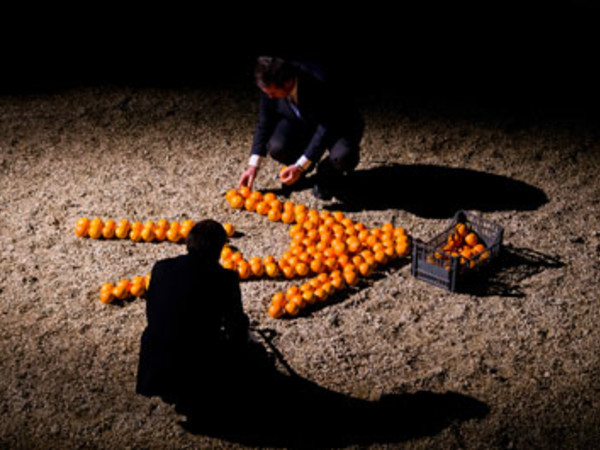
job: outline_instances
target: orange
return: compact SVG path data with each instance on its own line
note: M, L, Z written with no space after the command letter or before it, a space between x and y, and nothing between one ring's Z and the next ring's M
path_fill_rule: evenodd
M166 233L166 238L170 241L175 243L180 241L181 237L181 235L179 231L179 227L175 227L175 229L172 225Z
M268 309L268 313L270 317L275 319L279 318L283 316L285 312L285 308L283 306L279 305L271 304Z
M75 229L75 233L78 237L82 237L86 235L89 227L90 221L87 217L83 217L79 219L78 218Z
M250 197L247 197L244 203L244 207L246 210L251 212L256 210L256 207L258 203L256 200Z
M306 304L311 305L315 303L316 298L314 294L314 291L310 288L302 292L302 297Z
M122 239L127 238L130 230L131 226L128 220L127 219L123 219L121 220L120 220L115 230L115 236L120 239Z
M284 267L280 270L282 271L284 276L286 279L290 279L294 278L296 274L294 266L288 265Z
M152 242L155 238L155 233L153 227L147 226L145 226L142 231L141 234L141 238L146 242Z
M345 217L345 215L340 211L336 211L332 213L333 217L337 222L341 222Z
M244 207L245 198L240 195L234 195L229 201L230 205L235 209L240 209Z
M102 228L104 224L102 220L100 218L96 217L97 218L94 218L90 221L89 226L90 227Z
M100 294L100 299L101 303L108 304L110 304L114 299L115 298L112 292L113 291L101 291Z
M294 222L295 218L295 214L294 214L293 210L284 210L284 211L281 216L281 221L286 224L290 224Z
M367 229L363 222L356 222L354 226L355 229L359 232Z
M306 303L301 292L297 292L299 293L294 294L289 300L290 303L294 303L298 305L299 309L303 309L306 305Z
M336 239L331 244L336 256L339 256L345 253L346 253L346 246L345 242Z
M306 263L302 262L298 262L295 266L295 270L297 275L301 277L308 275L309 271L309 267Z
M325 283L325 282L329 281L329 275L326 273L322 273L318 275L317 274L316 280L321 284Z
M289 302L285 304L285 309L287 313L291 316L296 316L300 312L300 308L297 303L293 302Z
M466 244L472 247L478 244L479 242L479 240L477 236L474 232L471 232L464 237L464 240Z
M141 241L142 237L141 238L141 233L143 229L143 225L140 221L136 221L132 223L129 235L130 239L136 242L137 242Z
M339 256L338 255L337 261L339 266L344 267L351 262L350 256L346 253L344 253Z
M331 283L330 281L327 282L322 285L323 292L324 291L327 295L328 297L334 294L336 289L335 288Z
M263 264L266 265L272 263L276 263L276 259L272 255L268 255L263 258Z
M252 274L250 264L244 260L242 260L237 263L237 271L240 278L240 279L244 280L249 278Z
M310 268L312 272L317 273L321 273L325 270L325 266L323 260L320 258L315 258L310 264Z
M270 206L271 209L276 209L280 211L281 212L283 208L283 205L281 201L277 199L274 200L269 202L267 202ZM266 201L265 199L264 201Z
M328 271L330 272L336 270L339 266L339 264L336 257L330 257L325 260L325 265Z
M155 229L155 239L160 242L164 241L166 238L166 236L168 229L167 229L163 227L159 227Z
M231 199L238 194L237 190L233 189L231 189L226 192L225 197L227 201L231 202Z
M145 292L145 287L143 281L140 283L132 283L130 290L131 295L135 297L141 297Z
M264 201L269 204L270 204L275 201L278 200L276 195L272 192L268 192L263 195L263 201Z
M271 301L272 304L280 305L281 306L286 303L285 294L282 292L278 291L272 296Z
M410 253L410 246L409 246L407 241L402 241L398 243L397 243L395 247L395 252L396 250L397 255L401 257L406 256Z
M104 224L103 228L102 229L102 236L106 239L112 239L115 235L116 222L112 219L108 219Z
M317 299L317 300L322 302L326 300L328 296L328 294L325 289L321 288L323 287L319 287L314 291L314 295Z
M230 223L225 223L224 222L223 227L225 230L226 234L228 237L232 237L235 233L236 230L235 229L234 225Z
M117 283L113 289L112 293L114 297L121 300L126 298L129 295L130 281L125 279L122 279Z
M340 276L341 277L332 277L331 281L331 285L336 289L334 290L341 290L345 287L345 283L344 278Z
M255 210L258 214L263 215L267 215L269 212L271 207L268 203L264 201L261 201L256 204L256 206Z
M380 264L386 264L388 261L388 257L384 251L377 251L379 252L375 252L374 257L376 262Z
M235 263L237 264L238 263L244 259L242 253L238 251L234 251L231 255L231 260Z
M300 203L293 206L295 207L293 208L295 213L308 213L308 209L306 205Z
M268 212L268 219L274 222L276 222L280 220L282 216L281 212L277 209L270 209Z
M294 212L295 219L296 223L301 224L302 224L307 220L307 216L306 212L301 211L299 212Z
M367 230L360 230L357 236L360 242L364 244L366 243L370 235L369 231Z
M354 272L356 273L357 271L357 267L353 264L350 263L346 265L342 270L343 273Z
M473 255L477 255L481 253L485 250L485 246L483 244L479 243L473 247Z
M114 288L113 284L111 283L103 283L100 290L100 301L105 304L109 304L110 303L114 300L114 296L112 292Z
M460 223L460 222L455 225L455 230L458 234L459 236L464 237L468 234L468 228L464 223Z
M388 223L384 223L381 227L381 229L384 233L386 232L393 233L393 232L395 228L392 223L386 222Z
M238 189L238 194L245 199L249 197L250 196L252 192L250 188L246 186L243 186Z
M90 224L87 231L88 232L88 236L93 239L97 239L101 237L102 233L103 226L103 222L99 219L93 219L90 223Z
M362 256L358 254L356 255L354 255L351 260L352 264L356 267L357 267L361 266L359 265L365 262L365 258Z
M348 272L344 272L343 277L347 285L352 286L356 285L358 282L358 277L355 271L348 271Z
M344 217L340 222L340 224L344 226L346 229L350 228L354 229L355 224L354 223L350 218Z
M262 277L265 271L265 269L261 262L258 263L250 264L250 268L252 273L255 277Z
M235 270L236 265L235 261L234 263L231 259L226 259L221 261L221 266L226 269L231 270Z
M290 201L285 201L283 205L284 211L288 211L289 210L293 212L294 210L295 205Z
M249 197L249 198L253 198L258 203L262 201L263 201L263 195L261 192L257 191L252 191Z
M248 261L250 264L251 265L261 264L262 266L262 258L257 256L253 256L255 257L251 257Z
M384 248L384 252L388 258L388 261L393 261L398 255L393 246L389 246Z
M269 277L274 278L278 276L279 276L279 268L277 264L273 262L269 263L265 263L265 271Z
M370 276L373 272L373 267L372 265L365 262L363 263L361 263L360 266L358 266L359 271L362 276L366 276L366 277Z

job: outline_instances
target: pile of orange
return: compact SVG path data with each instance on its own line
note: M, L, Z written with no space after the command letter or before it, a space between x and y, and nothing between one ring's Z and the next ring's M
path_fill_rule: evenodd
M242 279L265 277L290 279L312 277L306 284L290 288L295 293L278 293L273 297L269 310L270 316L275 318L287 315L295 316L305 307L317 301L324 301L336 291L356 284L360 278L370 276L377 266L386 264L410 253L410 238L403 227L395 227L390 223L385 223L379 228L368 229L362 222L355 222L340 212L319 211L288 201L282 203L273 193L262 193L244 187L238 190L231 190L226 193L226 199L233 208L251 211L266 216L271 220L291 224L290 231L291 242L288 249L277 259L273 256L245 258L243 254L225 245L221 255L221 263L224 267L237 271Z
M458 258L461 265L467 268L474 268L479 262L489 258L490 253L483 241L471 227L459 221L449 233L444 244L439 250L434 253L434 258L444 262L445 267L449 269L451 257Z

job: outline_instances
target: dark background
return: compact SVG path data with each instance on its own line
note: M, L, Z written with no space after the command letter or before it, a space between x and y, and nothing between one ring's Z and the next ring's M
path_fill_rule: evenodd
M485 6L464 2L451 6L419 1L419 6L365 6L323 11L321 6L302 4L272 7L264 4L241 8L228 4L163 10L157 7L138 8L106 5L85 10L41 10L8 12L4 18L7 25L2 32L2 67L0 90L4 93L44 91L84 85L109 84L168 87L204 87L208 86L252 88L252 69L254 58L260 54L272 54L323 61L359 94L384 97L407 96L418 99L444 98L451 102L475 101L506 106L539 106L555 108L577 108L595 114L598 92L597 42L599 10L591 2L575 1L552 5L523 2L519 4L486 2Z

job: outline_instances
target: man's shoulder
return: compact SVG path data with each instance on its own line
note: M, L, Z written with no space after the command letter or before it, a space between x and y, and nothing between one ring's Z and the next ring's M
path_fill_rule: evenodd
M178 255L180 256L171 257L162 259L155 262L154 266L154 270L160 271L161 270L167 270L171 268L184 265L189 263L188 260L187 255Z

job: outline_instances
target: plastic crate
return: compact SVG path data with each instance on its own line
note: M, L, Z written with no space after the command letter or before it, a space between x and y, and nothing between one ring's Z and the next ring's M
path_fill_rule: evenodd
M481 268L488 265L498 257L502 243L504 228L493 222L463 210L459 210L455 215L450 224L445 230L427 242L416 239L413 240L412 251L412 276L452 292L463 290L468 278L480 273ZM449 235L455 231L455 225L461 222L466 224L468 228L475 232L485 246L485 250L477 255L467 258L460 256L453 256L441 250L447 240Z

